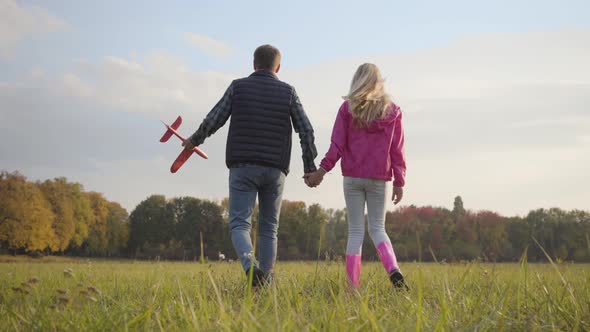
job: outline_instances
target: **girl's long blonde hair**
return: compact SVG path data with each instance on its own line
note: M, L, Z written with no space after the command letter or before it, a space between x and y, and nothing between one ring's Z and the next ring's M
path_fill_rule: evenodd
M390 109L391 98L385 92L384 85L384 81L377 66L370 63L365 63L359 66L353 77L348 95L342 98L349 101L349 112L351 113L355 123L360 127L368 127L374 120L386 117Z

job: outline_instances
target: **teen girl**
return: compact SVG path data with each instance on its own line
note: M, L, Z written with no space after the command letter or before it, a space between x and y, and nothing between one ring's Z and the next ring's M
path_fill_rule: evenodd
M348 216L348 238L346 254L346 269L350 283L355 289L360 286L361 252L365 229L365 204L367 208L368 231L390 280L395 287L406 288L392 245L384 226L387 201L388 181L394 179L392 199L396 205L402 198L406 166L404 154L404 135L402 127L402 114L399 107L393 103L384 90L384 81L377 66L366 62L358 68L352 80L350 90L339 110L333 129L330 148L320 165L320 169L306 179L312 186L317 185L322 181L324 175L332 169L341 158L344 193Z

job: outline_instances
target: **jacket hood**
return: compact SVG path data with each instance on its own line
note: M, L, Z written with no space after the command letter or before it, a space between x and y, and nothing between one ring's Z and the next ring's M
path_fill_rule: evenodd
M381 119L375 120L367 130L370 132L376 132L385 131L389 127L396 121L399 116L401 112L400 107L393 103L391 103L390 107L390 111L386 117Z

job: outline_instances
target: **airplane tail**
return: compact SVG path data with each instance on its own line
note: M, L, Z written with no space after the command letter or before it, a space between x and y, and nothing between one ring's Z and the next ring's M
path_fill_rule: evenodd
M173 134L172 130L168 129L167 130L164 134L160 140L160 142L167 142ZM178 117L170 127L171 128L175 130L178 129L182 122L182 120L181 116L178 116Z

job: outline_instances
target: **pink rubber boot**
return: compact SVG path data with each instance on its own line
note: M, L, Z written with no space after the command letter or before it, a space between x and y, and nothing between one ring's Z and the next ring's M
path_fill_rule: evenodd
M351 255L346 255L346 269L348 276L350 285L357 290L360 286L360 281L361 259L361 255L349 254Z
M377 251L380 258L384 267L388 274L391 282L395 288L409 290L409 288L405 282L398 265L396 257L390 242L388 241L383 241L377 245Z
M395 270L399 270L399 268L396 257L391 244L389 241L381 241L377 246L377 252L382 263L387 273L390 274Z

